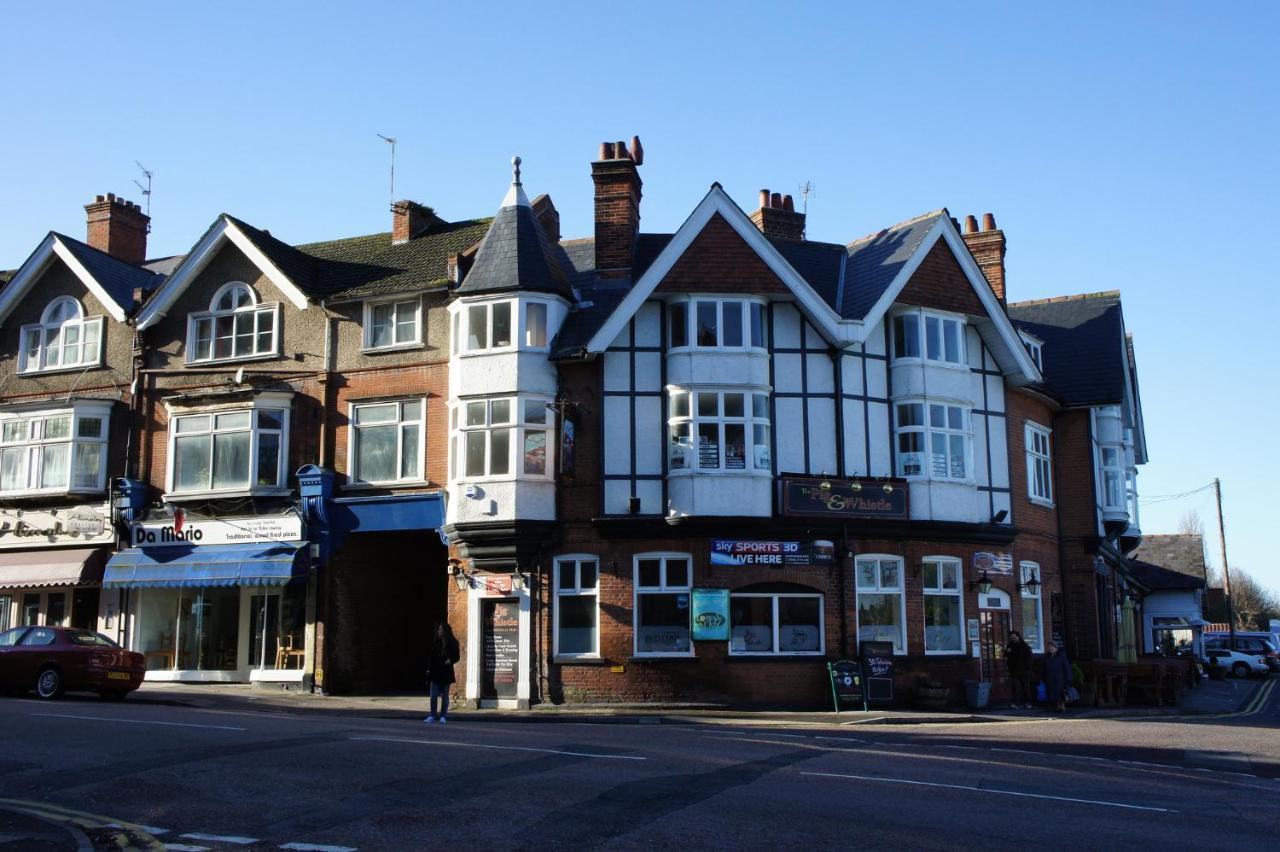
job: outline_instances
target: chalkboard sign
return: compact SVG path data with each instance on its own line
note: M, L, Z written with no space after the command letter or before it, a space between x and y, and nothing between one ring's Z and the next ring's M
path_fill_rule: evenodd
M512 599L492 599L482 601L483 666L481 688L482 698L513 698L517 696L517 683L519 660L519 601Z
M863 710L867 709L866 699L863 688L863 676L859 662L854 660L841 660L833 662L829 661L827 665L835 712L839 714L842 704L860 706Z
M860 648L865 684L866 700L868 704L892 705L894 697L893 683L894 675L893 642L864 641L860 643Z

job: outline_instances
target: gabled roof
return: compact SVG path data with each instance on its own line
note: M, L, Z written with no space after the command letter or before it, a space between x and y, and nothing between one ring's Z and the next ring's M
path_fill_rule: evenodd
M1166 568L1166 567L1130 557L1129 562L1130 573L1137 582L1150 591L1184 591L1206 588L1206 583L1203 577L1196 577Z
M1206 572L1204 546L1202 536L1198 534L1164 534L1144 535L1140 544L1130 555L1131 560L1140 560L1145 563L1159 566L1164 570L1195 581L1199 586L1203 586Z
M862 318L871 310L898 278L902 271L918 253L923 243L941 219L948 218L947 210L940 209L913 218L854 241L847 246L849 278L856 285L844 287L839 307L843 316Z
M548 293L571 300L573 296L565 271L561 266L551 243L534 213L520 183L518 164L513 183L482 241L470 269L455 291L462 296L518 291Z
M148 269L123 262L76 239L51 231L22 266L14 272L0 293L0 321L4 320L31 289L55 258L61 260L99 301L116 321L123 323L136 306L133 297L135 288L150 293L164 277Z
M1008 310L1015 323L1044 342L1042 359L1045 384L1068 406L1083 406L1103 404L1120 404L1124 402L1128 347L1125 338L1119 291L1109 291L1008 304Z

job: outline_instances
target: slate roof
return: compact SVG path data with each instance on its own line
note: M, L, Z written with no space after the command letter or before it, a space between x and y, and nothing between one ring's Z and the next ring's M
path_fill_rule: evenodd
M127 263L71 237L55 232L57 238L127 314L134 309L134 289L141 289L145 295L155 289L165 277L147 268Z
M1066 406L1081 406L1123 402L1127 352L1119 291L1108 291L1009 304L1008 313L1016 326L1044 341L1042 356L1045 384Z
M945 207L908 220L848 244L848 267L841 302L836 309L843 318L862 319L883 295L920 245L924 238L942 217L949 215Z
M1135 580L1150 591L1179 591L1206 588L1204 577L1198 578L1154 564L1145 561L1129 558L1130 572Z
M1205 573L1205 560L1203 540L1199 534L1159 534L1157 535L1144 535L1140 544L1131 555L1133 559L1160 566L1165 569L1196 580L1203 584Z
M502 207L493 219L476 254L474 263L457 289L457 293L466 295L516 291L548 293L572 299L572 293L566 272L561 266L552 245L528 204L520 203Z

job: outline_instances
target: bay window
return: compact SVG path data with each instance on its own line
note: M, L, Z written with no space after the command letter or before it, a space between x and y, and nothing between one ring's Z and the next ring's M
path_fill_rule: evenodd
M948 557L926 557L923 561L923 585L925 648L925 654L964 653L963 614L963 601L961 591L961 577L962 573L960 560Z
M1100 480L1103 508L1109 511L1126 512L1126 490L1125 486L1126 474L1123 448L1104 445L1099 448L1099 456L1101 473Z
M65 296L54 299L46 308L39 323L22 326L20 333L19 372L25 373L98 366L101 362L103 316L85 318L81 304L74 298Z
M870 641L887 641L893 643L895 655L906 653L905 634L905 604L903 580L903 559L895 556L867 555L855 559L855 590L857 602L857 626L859 642Z
M373 350L415 346L421 343L421 299L416 297L391 301L369 302L364 303L364 349Z
M548 307L546 302L526 302L524 308L524 338L523 347L531 349L545 348L548 344L547 323Z
M188 321L187 361L194 362L229 360L258 357L275 354L278 348L279 303L259 304L253 290L245 283L231 282L220 289L211 301L209 311L190 314Z
M771 471L771 428L767 393L753 390L731 391L692 390L674 388L669 390L669 470L725 471Z
M10 415L0 419L0 495L78 491L100 491L104 489L110 404L94 405L77 404L71 408Z
M467 329L466 340L466 351L471 352L508 348L512 346L512 302L504 301L472 305L466 308Z
M1028 494L1031 501L1051 505L1053 500L1051 450L1050 443L1051 433L1049 429L1034 423L1027 423L1025 427L1025 441L1027 460Z
M668 308L668 341L671 348L687 347L691 343L698 348L761 349L767 347L765 313L765 305L756 301L721 299L700 299L672 302Z
M250 491L261 488L274 489L284 487L289 413L285 408L255 407L180 414L172 418L170 430L171 457L170 490L175 494L227 491Z
M969 410L964 406L920 401L896 404L897 467L899 476L940 480L966 481L970 478L971 436Z
M894 359L921 358L928 361L962 366L966 364L964 340L965 336L965 321L961 318L938 314L926 311L911 311L895 315L892 322Z
M548 302L521 298L460 306L453 315L453 351L466 353L506 351L518 349L546 350L552 334L549 326L550 306Z
M555 600L554 605L554 655L558 657L598 657L598 559L593 556L558 556L554 563Z
M774 593L745 591L731 593L730 616L731 628L729 650L730 655L820 655L824 650L822 594L812 593Z
M692 656L690 606L692 580L691 559L688 554L640 554L635 557L635 574L634 578L635 600L634 611L635 652L637 656Z
M1033 651L1039 653L1043 651L1042 596L1042 581L1040 577L1040 567L1036 562L1020 562L1022 613L1022 632L1023 638Z
M464 400L451 410L450 475L453 479L518 476L525 478L548 478L552 472L550 446L555 429L548 398L519 396L476 400Z
M352 406L350 464L351 477L354 481L369 483L387 483L424 480L423 465L425 428L424 399L361 404Z

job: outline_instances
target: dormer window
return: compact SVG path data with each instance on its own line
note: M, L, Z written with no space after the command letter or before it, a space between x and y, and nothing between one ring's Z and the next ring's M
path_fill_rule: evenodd
M233 360L268 356L277 354L279 319L279 303L259 304L253 290L243 282L232 282L222 287L215 295L207 312L194 313L189 316L187 356L188 362L200 362Z
M85 318L82 307L76 299L65 296L54 299L46 308L39 323L23 326L21 332L19 372L28 373L82 368L99 365L101 361L102 316Z
M922 359L926 361L962 366L967 363L965 355L965 323L961 318L924 311L910 311L895 315L892 322L894 359Z
M416 296L412 298L364 303L364 347L366 351L386 350L417 347L421 344L421 299Z
M1043 372L1043 363L1042 357L1043 342L1029 335L1024 332L1020 332L1020 338L1029 356L1039 371Z

